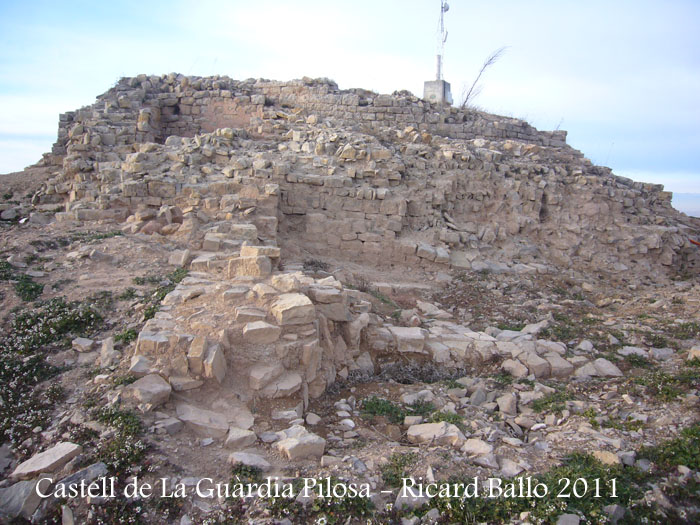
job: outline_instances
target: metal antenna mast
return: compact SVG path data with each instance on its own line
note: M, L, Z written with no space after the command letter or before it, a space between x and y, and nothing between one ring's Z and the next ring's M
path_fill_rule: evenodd
M447 39L448 34L445 30L444 23L444 14L449 10L449 6L445 0L441 0L440 17L439 26L440 32L439 39L439 52L437 56L437 69L436 80L442 80L442 61L444 54L444 46Z

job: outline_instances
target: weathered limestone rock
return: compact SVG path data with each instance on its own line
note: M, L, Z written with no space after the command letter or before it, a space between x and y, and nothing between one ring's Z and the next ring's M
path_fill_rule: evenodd
M93 339L89 339L80 337L72 340L72 346L76 351L81 352L88 352L92 350L94 343Z
M283 456L292 461L308 458L313 458L320 459L323 455L325 448L326 440L317 435L307 431L304 427L298 426L294 426L284 432L289 436L276 442L274 446Z
M225 442L226 448L238 449L253 445L257 441L257 437L255 433L251 431L231 426Z
M603 358L599 358L592 362L594 366L599 375L605 377L622 377L623 374L618 367L611 362Z
M519 358L528 368L531 374L534 374L536 378L545 378L549 377L551 372L549 363L544 359L543 359L533 352L526 352L525 356L519 356Z
M124 393L127 398L133 399L136 403L154 408L163 404L169 399L172 389L171 385L167 382L158 374L149 374L139 379L126 387Z
M193 374L200 375L203 373L204 360L207 352L208 345L206 337L198 335L191 342L188 352L187 357L189 369Z
M263 471L268 471L271 467L270 463L262 457L256 454L244 452L234 452L228 456L228 462L233 465L240 464L252 467L258 468Z
M316 313L315 307L309 298L303 294L295 293L281 294L273 303L270 311L277 321L279 325L283 326L301 324L306 324L314 321Z
M256 390L260 390L266 386L272 381L281 375L285 371L281 364L277 363L272 364L259 364L254 366L249 372L249 384L252 389Z
M114 337L109 337L102 341L100 353L100 367L108 367L112 365L117 363L121 357L121 353L114 349Z
M151 361L146 356L140 355L136 355L132 357L130 364L129 372L133 375L137 377L142 377L153 372L153 367Z
M169 264L181 267L186 267L189 262L191 258L191 254L189 248L184 250L176 250L171 253L168 260Z
M207 355L203 363L204 372L204 376L208 378L215 378L220 385L222 383L227 371L227 365L224 353L220 346L217 344L210 347L207 352Z
M12 478L27 479L44 472L55 472L69 461L82 452L82 446L68 442L61 442L49 449L36 455L17 466L11 475Z
M6 488L0 488L0 518L4 517L10 519L19 518L30 519L42 501L36 490L38 479L29 481L20 481Z
M550 366L551 372L551 377L559 378L568 377L574 370L573 364L557 354L552 353L544 356Z
M433 443L437 445L449 445L459 448L465 441L465 437L458 427L443 421L436 423L427 423L410 426L407 432L407 437L410 443Z
M512 394L505 394L501 396L496 399L500 412L507 415L513 416L517 415L517 401L516 397Z
M245 245L241 247L240 254L241 257L258 257L263 256L276 259L279 259L281 251L280 247L270 246L257 246Z
M691 348L688 353L687 360L689 361L695 359L700 359L700 345L698 345Z
M301 388L302 382L302 378L297 372L289 372L284 374L277 379L268 384L262 391L262 395L269 398L276 398L287 397L295 393Z
M602 463L606 465L617 465L622 464L617 454L607 451L601 450L593 451L593 456L597 459Z
M272 267L270 259L265 256L245 256L245 257L230 258L228 266L228 278L234 278L240 276L244 276L263 277L269 275L272 271Z
M281 334L281 328L263 321L249 322L243 327L243 335L247 342L262 344L267 344L272 343L278 340Z
M177 416L184 424L198 435L202 437L208 437L218 439L223 439L227 434L229 430L229 424L226 417L221 414L203 409L185 403L181 403L176 406Z
M425 353L424 347L425 345L425 335L422 329L417 327L403 327L391 326L389 328L395 339L397 348L399 352L404 352Z
M462 452L468 455L483 455L490 454L493 450L493 446L487 443L481 439L475 438L467 439L461 449Z
M515 360L511 359L507 359L502 363L501 368L507 372L511 375L516 378L525 378L528 374L528 370L526 366L519 362Z
M198 388L204 384L203 380L194 379L188 376L172 376L168 378L168 379L171 386L174 391L185 391L192 390Z

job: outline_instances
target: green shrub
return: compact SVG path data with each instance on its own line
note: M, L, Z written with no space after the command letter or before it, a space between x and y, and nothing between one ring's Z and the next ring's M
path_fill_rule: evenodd
M572 399L574 397L568 392L564 391L560 391L545 395L541 398L534 401L531 404L532 409L536 412L551 411L551 412L560 413L565 409L565 402Z
M395 452L388 458L388 462L380 468L383 479L386 485L396 487L400 486L402 482L401 479L409 476L408 468L416 463L418 459L418 455L412 452L406 453Z
M462 432L466 431L463 417L456 413L439 411L434 413L429 417L429 422L433 423L442 422L446 422L454 425L458 427Z
M137 339L139 333L132 329L127 329L119 333L114 336L114 341L118 343L128 344L133 341Z
M641 449L639 455L650 459L660 467L669 471L672 467L683 465L694 470L700 470L700 424L696 424L688 428L682 430L679 437L653 447L649 447Z
M361 417L369 418L376 416L384 416L391 422L397 424L402 423L405 417L406 413L402 408L388 400L373 396L362 402Z

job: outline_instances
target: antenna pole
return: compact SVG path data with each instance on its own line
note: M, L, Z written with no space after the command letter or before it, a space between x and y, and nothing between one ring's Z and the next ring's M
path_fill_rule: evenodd
M438 52L437 59L437 69L436 80L442 80L442 61L444 54L444 45L447 38L444 25L444 14L449 8L449 7L445 0L441 0L440 15L439 27L440 31L440 39Z

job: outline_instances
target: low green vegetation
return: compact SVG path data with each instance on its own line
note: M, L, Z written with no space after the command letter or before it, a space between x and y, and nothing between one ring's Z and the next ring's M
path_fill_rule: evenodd
M548 412L561 413L566 407L566 401L573 399L572 394L566 391L559 391L543 396L543 397L532 402L531 405L532 409L536 412Z
M512 321L508 322L501 322L496 325L499 330L520 331L526 326L526 323L519 321Z
M135 289L131 287L129 287L123 291L117 298L120 300L130 300L136 298L137 294Z
M395 452L388 458L388 462L380 468L383 481L386 485L394 487L401 486L402 480L410 475L409 467L414 466L419 456L415 453L411 452L405 453Z
M661 370L652 370L648 371L643 375L633 379L632 384L644 387L645 393L665 402L672 401L688 392L692 387L700 382L700 367L689 366L679 371L675 376Z
M575 452L565 459L564 463L543 474L533 477L532 484L541 483L545 488L541 489L542 498L524 493L525 497L506 497L505 490L510 483L517 483L517 479L502 479L499 491L482 486L478 497L459 499L439 497L431 500L429 505L438 509L445 523L507 523L524 512L530 512L528 522L533 523L555 523L559 515L568 513L586 517L589 523L607 523L604 506L614 504L626 505L631 501L642 496L641 484L644 478L641 472L635 469L604 465L589 455ZM467 484L472 480L455 478L450 482ZM491 499L488 495L497 496Z
M429 417L428 422L433 423L442 422L446 422L452 424L456 426L462 431L466 431L466 428L463 417L456 413L448 412L439 411L435 412Z
M126 329L121 332L117 333L114 337L115 343L119 343L128 344L133 341L137 339L139 333L134 329Z
M635 368L649 368L651 365L651 361L647 358L643 356L635 354L630 354L625 356L624 360L630 367Z
M140 438L143 432L143 428L139 417L131 412L112 407L103 407L94 414L96 420L115 429L114 435L101 439L97 446L97 459L104 462L108 466L109 472L123 480L134 472L134 468L141 468L148 446Z
M349 480L345 481L334 478L330 478L327 486L325 479L319 485L322 489L313 488L308 491L318 495L323 493L324 497L316 497L306 505L291 499L282 497L270 499L268 509L274 518L281 519L287 518L293 523L324 523L330 525L336 525L348 523L378 523L373 520L374 510L374 505L368 497L335 497L334 494L341 494L344 488L355 481ZM298 494L304 490L300 479L294 482L294 493Z
M138 285L151 284L159 284L156 288L150 292L146 300L148 304L144 311L144 320L152 319L159 310L161 302L166 295L175 289L176 285L184 279L188 275L188 270L184 268L179 268L164 276L152 276L140 278L134 278L134 283Z
M32 432L35 427L44 427L53 404L61 395L58 386L49 388L42 393L34 388L39 383L56 375L57 369L47 364L44 356L52 350L68 347L72 338L91 334L102 322L101 316L89 306L75 302L70 303L61 298L55 298L32 309L20 311L14 315L5 334L0 340L0 432L0 443L11 442L18 451L25 452L19 446Z
M43 294L44 285L39 283L34 282L31 276L21 273L17 273L11 265L5 261L0 261L0 281L13 281L13 287L16 293L23 301L28 302L34 301Z
M362 402L361 415L365 418L371 418L375 416L381 416L385 417L391 422L395 424L402 423L406 414L404 409L388 400L373 396Z
M368 419L377 416L385 417L390 423L397 424L403 423L406 416L421 416L425 418L436 412L436 408L432 403L421 400L418 400L404 407L398 405L390 401L373 395L362 403L361 416Z
M680 432L680 436L676 438L657 446L644 448L640 450L639 455L649 459L662 469L668 471L674 467L682 465L694 470L700 470L700 433L700 424L696 424L688 428L684 429Z

